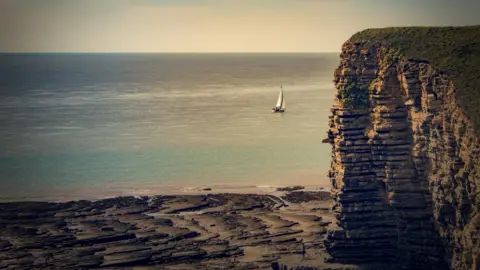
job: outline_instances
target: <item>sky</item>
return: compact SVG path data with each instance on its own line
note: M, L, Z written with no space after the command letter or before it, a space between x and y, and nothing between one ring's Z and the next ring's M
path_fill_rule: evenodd
M394 26L426 26L471 25L480 24L480 17L477 13L480 8L480 1L476 0L0 0L0 52L339 52L343 42L356 32L368 28L376 28Z

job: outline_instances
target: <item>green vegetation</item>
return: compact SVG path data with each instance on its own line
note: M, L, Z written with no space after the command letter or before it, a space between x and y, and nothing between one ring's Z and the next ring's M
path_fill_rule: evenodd
M478 133L480 130L480 26L466 26L464 27L406 27L375 29L368 29L353 35L350 41L357 43L362 43L366 47L371 44L378 42L384 42L390 45L398 51L393 56L393 61L400 55L417 58L426 59L438 70L448 75L454 82L457 89L456 98L459 104L475 124Z
M339 97L342 101L345 108L352 109L369 108L369 92L368 88L360 85L358 85L356 81L349 81L345 86L339 90Z
M378 81L379 81L378 78L374 78L376 79L373 79L368 87L368 88L370 91L374 91L375 90L375 86Z

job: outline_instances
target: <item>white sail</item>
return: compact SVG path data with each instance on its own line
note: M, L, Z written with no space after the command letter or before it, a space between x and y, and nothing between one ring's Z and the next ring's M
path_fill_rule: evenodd
M286 110L286 106L285 99L283 97L283 93L282 96L282 104L281 108L282 110Z
M279 94L278 99L276 104L276 108L281 108L284 101L283 100L283 90L281 90Z

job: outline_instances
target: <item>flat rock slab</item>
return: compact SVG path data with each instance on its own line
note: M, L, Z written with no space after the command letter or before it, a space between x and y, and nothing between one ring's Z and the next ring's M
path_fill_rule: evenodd
M299 191L285 193L293 201L301 201L301 205L293 202L286 209L282 199L271 195L221 194L186 196L123 197L94 201L77 201L62 203L29 202L9 203L0 203L0 268L13 269L89 269L94 268L111 269L183 269L270 269L270 263L282 256L289 250L298 248L298 243L309 237L311 226L319 227L318 222L323 218L302 218L312 214L312 209L315 205L330 202L322 195L311 194L307 196Z

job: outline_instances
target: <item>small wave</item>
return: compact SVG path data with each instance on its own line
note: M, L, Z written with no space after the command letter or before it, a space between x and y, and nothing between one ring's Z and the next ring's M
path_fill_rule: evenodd
M51 128L59 130L79 130L84 129L83 127L75 126L54 126Z
M266 189L275 188L269 185L258 185L254 187L262 189Z

